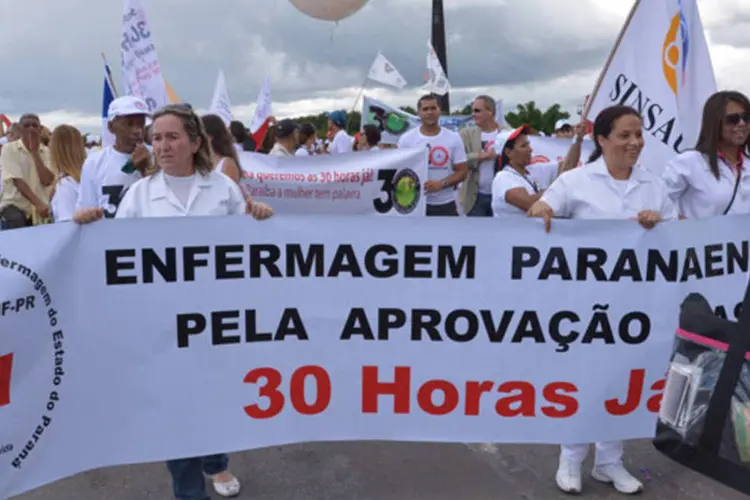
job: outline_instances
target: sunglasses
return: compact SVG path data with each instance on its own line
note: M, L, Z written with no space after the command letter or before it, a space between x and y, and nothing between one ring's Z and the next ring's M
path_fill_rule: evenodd
M726 115L724 118L725 123L732 126L738 125L741 121L746 124L750 124L750 112L746 112L744 113L735 113Z

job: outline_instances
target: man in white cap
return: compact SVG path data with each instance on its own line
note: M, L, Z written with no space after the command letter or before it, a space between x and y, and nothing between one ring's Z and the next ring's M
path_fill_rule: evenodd
M575 131L572 124L569 120L565 119L561 119L556 122L555 127L555 137L572 139L575 135Z
M149 116L148 107L141 99L131 96L123 96L112 101L108 109L108 129L115 137L115 144L91 153L87 158L82 168L79 194L76 209L103 207L106 218L114 218L119 204L128 188L147 173L151 167L151 154L145 143L145 134L146 120Z

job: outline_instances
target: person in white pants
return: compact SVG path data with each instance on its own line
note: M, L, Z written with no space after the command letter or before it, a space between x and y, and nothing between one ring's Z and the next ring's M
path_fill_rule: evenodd
M661 220L678 219L677 207L668 195L667 185L660 178L643 168L634 168L644 144L641 116L635 109L624 106L613 106L602 111L595 120L594 129L596 148L587 165L562 173L530 208L528 216L545 218L546 231L550 231L552 217L578 219L635 219L648 230ZM620 493L633 494L643 491L643 484L628 472L623 465L623 443L619 441L596 442L596 456L592 475L595 480L612 484ZM589 444L562 444L556 479L558 487L566 493L578 493L582 490L581 467L589 452Z

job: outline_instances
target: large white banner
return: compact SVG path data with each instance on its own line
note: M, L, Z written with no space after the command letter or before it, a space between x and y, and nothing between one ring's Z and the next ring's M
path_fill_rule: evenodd
M289 216L258 222L249 217L106 220L81 228L70 223L1 232L0 247L0 499L79 472L101 467L313 441L372 440L453 442L554 443L651 437L681 300L690 292L701 292L714 307L732 314L745 289L749 250L750 217L735 217L669 222L647 233L633 221L554 222L551 235L544 233L540 220L513 219L300 217Z
M137 96L145 101L151 112L169 103L165 85L151 31L146 17L146 13L141 0L124 0L124 8L122 21L121 66L127 94Z
M422 187L427 178L427 150L418 148L405 150L376 150L332 156L324 155L297 157L283 157L245 152L239 154L241 165L246 175L242 181L243 190L255 200L266 202L279 214L336 214L359 215L425 216L426 204Z

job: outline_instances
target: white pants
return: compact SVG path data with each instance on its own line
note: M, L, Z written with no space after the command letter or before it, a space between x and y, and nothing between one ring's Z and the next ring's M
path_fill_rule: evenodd
M620 463L623 455L623 441L607 441L605 442L596 442L595 466L605 466ZM589 452L590 444L577 444L573 445L561 445L561 456L573 462L582 463L586 458Z

